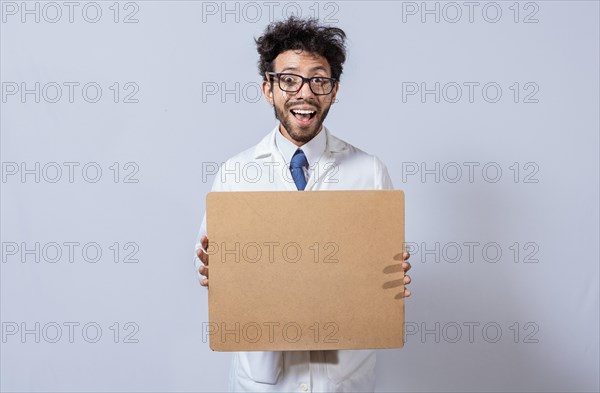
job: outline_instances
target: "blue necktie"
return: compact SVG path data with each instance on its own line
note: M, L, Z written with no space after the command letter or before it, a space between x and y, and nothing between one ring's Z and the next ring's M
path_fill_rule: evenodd
M306 186L306 181L303 168L308 166L308 162L304 153L300 148L294 154L291 160L290 165L291 174L294 181L297 187L297 189L303 191Z

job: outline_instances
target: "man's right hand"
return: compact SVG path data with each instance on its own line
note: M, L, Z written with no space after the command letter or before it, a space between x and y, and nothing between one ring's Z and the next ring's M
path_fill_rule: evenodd
M209 268L208 270L209 258L208 256L201 248L197 250L197 256L202 262L205 266L201 266L199 269L199 273L206 278L200 280L200 285L204 286L208 288L208 282ZM208 239L205 234L201 239L201 244L204 250L208 250Z

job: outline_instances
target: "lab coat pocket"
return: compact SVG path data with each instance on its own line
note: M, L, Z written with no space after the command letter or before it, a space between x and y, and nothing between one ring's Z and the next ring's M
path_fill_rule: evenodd
M248 378L258 383L271 384L276 384L283 368L283 352L239 352L240 369L246 374Z

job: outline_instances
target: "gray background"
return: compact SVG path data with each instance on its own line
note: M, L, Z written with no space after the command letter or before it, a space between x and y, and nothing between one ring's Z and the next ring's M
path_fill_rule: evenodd
M598 391L599 215L598 207L599 9L597 1L475 2L471 19L465 2L275 2L237 3L178 1L76 2L71 22L64 2L2 2L1 36L1 158L2 162L1 389L7 391L208 391L225 390L230 354L211 352L201 336L202 323L207 321L207 292L198 285L193 266L194 245L212 178L207 168L257 143L275 124L271 108L256 96L258 83L254 42L268 22L299 9L304 16L315 14L348 32L349 54L338 97L326 122L332 133L385 161L396 188L405 190L407 239L412 250L413 296L406 302L407 342L404 349L378 352L377 391ZM439 103L434 95L408 95L410 87L433 89L440 83ZM82 87L94 81L103 93L94 104L94 84L82 94ZM39 82L39 103L33 93L21 96L22 87L33 90ZM77 82L71 101L65 82ZM470 100L466 83L478 83ZM462 96L454 101L457 85L462 87ZM422 13L424 5L439 15ZM493 102L497 85L503 94ZM61 86L62 95L56 100L56 85ZM96 9L103 12L94 24ZM23 13L23 4L35 11Z

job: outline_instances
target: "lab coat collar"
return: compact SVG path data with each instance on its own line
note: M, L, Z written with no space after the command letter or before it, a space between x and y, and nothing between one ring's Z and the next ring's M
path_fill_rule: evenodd
M275 140L276 133L279 133L279 124L274 127L272 131L268 134L256 145L254 157L255 159L264 158L268 156L273 155L277 148ZM335 153L343 151L347 149L346 143L332 135L327 127L323 126L322 133L324 130L326 137L326 147L324 156L330 156L330 153Z
M283 136L279 129L275 134L275 139L276 145L286 161L286 162L290 162L295 153L299 149L301 149L305 155L310 168L314 167L324 154L326 147L327 138L323 126L320 131L309 141L300 147L296 145Z
M319 189L319 181L324 178L326 181L337 182L336 178L328 179L323 177L328 173L336 168L336 154L348 149L347 143L337 138L330 133L327 127L323 126L323 130L321 132L325 131L326 141L325 151L317 163L308 179L305 191ZM271 156L271 161L283 166L284 167L289 167L289 162L286 162L283 156L277 147L275 139L276 135L279 131L279 123L272 131L259 142L255 149L254 159L265 159ZM297 189L290 176L290 181L283 181L286 188L291 191Z

